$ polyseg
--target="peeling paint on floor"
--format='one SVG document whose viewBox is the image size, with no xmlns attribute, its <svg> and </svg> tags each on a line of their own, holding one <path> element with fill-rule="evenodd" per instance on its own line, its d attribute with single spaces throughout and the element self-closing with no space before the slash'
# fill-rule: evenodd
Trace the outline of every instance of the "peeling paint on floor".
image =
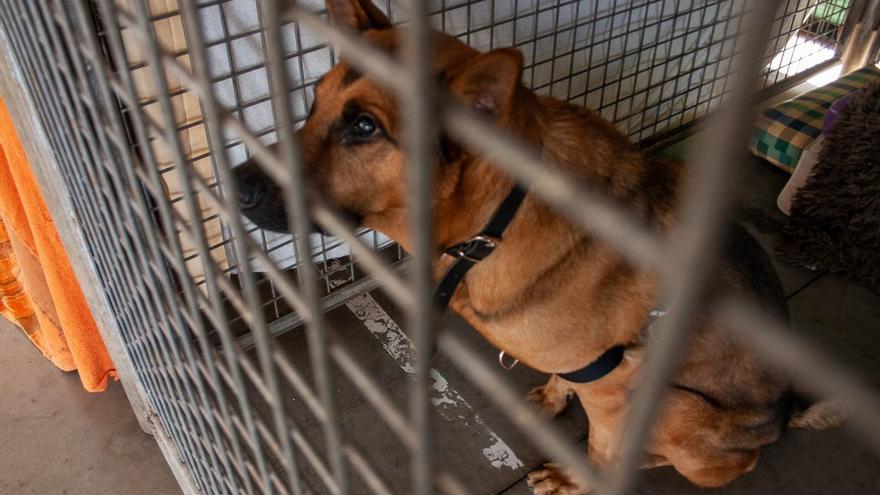
<svg viewBox="0 0 880 495">
<path fill-rule="evenodd" d="M 493 468 L 505 468 L 513 470 L 523 467 L 523 463 L 505 441 L 491 429 L 462 396 L 437 369 L 431 367 L 432 391 L 431 402 L 446 421 L 460 422 L 463 427 L 472 429 L 471 434 L 479 436 L 486 446 L 482 450 L 482 454 Z M 415 349 L 412 342 L 385 310 L 368 294 L 363 294 L 348 301 L 346 305 L 362 322 L 404 372 L 410 374 L 414 372 Z"/>
</svg>

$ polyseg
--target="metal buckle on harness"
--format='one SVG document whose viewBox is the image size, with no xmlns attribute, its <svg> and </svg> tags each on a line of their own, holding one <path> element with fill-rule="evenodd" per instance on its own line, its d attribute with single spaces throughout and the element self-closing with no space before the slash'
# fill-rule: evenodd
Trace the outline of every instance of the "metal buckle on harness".
<svg viewBox="0 0 880 495">
<path fill-rule="evenodd" d="M 482 235 L 477 235 L 466 241 L 455 245 L 445 250 L 446 254 L 459 258 L 464 258 L 474 262 L 480 261 L 492 253 L 497 245 L 496 240 L 488 236 Z"/>
</svg>

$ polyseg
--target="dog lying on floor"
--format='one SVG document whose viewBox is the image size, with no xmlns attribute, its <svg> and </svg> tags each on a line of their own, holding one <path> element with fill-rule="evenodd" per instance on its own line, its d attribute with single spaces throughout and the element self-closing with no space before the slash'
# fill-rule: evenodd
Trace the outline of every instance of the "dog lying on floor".
<svg viewBox="0 0 880 495">
<path fill-rule="evenodd" d="M 576 394 L 589 417 L 589 456 L 600 468 L 614 462 L 630 395 L 643 360 L 644 330 L 656 303 L 656 275 L 633 267 L 610 246 L 578 230 L 533 195 L 527 194 L 494 251 L 474 266 L 451 296 L 449 306 L 498 348 L 532 368 L 552 375 L 548 383 L 531 391 L 528 397 L 550 416 L 559 414 Z M 820 428 L 838 421 L 824 406 L 800 410 L 785 379 L 727 336 L 720 322 L 699 317 L 645 452 L 645 467 L 670 465 L 698 486 L 719 487 L 754 468 L 761 447 L 777 440 L 787 424 Z M 521 84 L 522 56 L 516 49 L 497 49 L 483 54 L 448 35 L 435 33 L 433 69 L 442 86 L 463 103 L 491 118 L 497 125 L 543 152 L 546 158 L 591 187 L 624 204 L 660 232 L 667 232 L 676 220 L 676 203 L 685 173 L 679 164 L 646 157 L 610 124 L 588 110 L 530 92 Z M 315 88 L 315 102 L 298 138 L 310 191 L 365 226 L 384 233 L 408 249 L 410 245 L 405 178 L 406 153 L 402 145 L 401 108 L 393 93 L 342 62 L 324 75 Z M 443 251 L 478 234 L 516 185 L 486 159 L 444 137 L 438 140 L 438 165 L 434 193 L 437 280 L 456 260 Z M 734 229 L 719 267 L 721 281 L 751 294 L 782 317 L 786 316 L 784 295 L 766 253 L 741 229 Z M 288 231 L 282 192 L 252 161 L 237 168 L 242 212 L 258 225 L 273 231 Z M 402 35 L 369 0 L 330 0 L 327 4 L 333 21 L 361 34 L 366 42 L 398 57 Z M 554 465 L 530 473 L 528 482 L 535 494 L 583 494 L 590 489 Z M 622 358 L 605 376 L 585 384 L 560 377 L 594 362 L 616 347 L 622 349 Z"/>
</svg>

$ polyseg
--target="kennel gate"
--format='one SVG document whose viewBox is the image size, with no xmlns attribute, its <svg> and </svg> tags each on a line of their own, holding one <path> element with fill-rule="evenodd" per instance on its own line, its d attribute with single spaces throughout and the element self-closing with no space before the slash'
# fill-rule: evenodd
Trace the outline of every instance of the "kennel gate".
<svg viewBox="0 0 880 495">
<path fill-rule="evenodd" d="M 458 476 L 431 457 L 429 360 L 415 360 L 406 411 L 380 385 L 342 339 L 328 340 L 323 313 L 359 294 L 379 287 L 404 311 L 417 354 L 427 355 L 435 340 L 440 350 L 548 456 L 574 467 L 579 476 L 598 482 L 603 494 L 626 492 L 686 326 L 710 273 L 706 266 L 732 199 L 737 170 L 732 163 L 748 133 L 748 108 L 755 90 L 777 90 L 833 63 L 841 56 L 853 13 L 877 8 L 877 1 L 814 0 L 492 1 L 376 2 L 397 22 L 411 23 L 405 63 L 395 62 L 327 24 L 319 1 L 229 0 L 1 0 L 6 79 L 27 89 L 19 94 L 9 83 L 4 95 L 12 108 L 19 105 L 29 151 L 41 158 L 39 174 L 70 251 L 82 257 L 77 268 L 138 415 L 149 420 L 179 481 L 187 492 L 220 493 L 391 493 L 380 466 L 350 440 L 340 423 L 334 384 L 340 376 L 350 380 L 412 455 L 412 493 L 470 493 Z M 348 53 L 356 67 L 397 91 L 407 105 L 411 162 L 410 197 L 428 197 L 430 136 L 441 127 L 466 144 L 497 156 L 505 170 L 584 228 L 615 244 L 633 263 L 661 270 L 670 316 L 662 320 L 648 354 L 646 381 L 636 394 L 619 465 L 602 479 L 572 444 L 524 404 L 493 368 L 456 334 L 436 331 L 430 308 L 429 205 L 414 201 L 415 249 L 409 258 L 379 233 L 354 229 L 321 204 L 309 213 L 337 237 L 276 236 L 241 223 L 228 170 L 251 153 L 283 184 L 299 226 L 306 225 L 295 143 L 287 132 L 306 119 L 316 78 L 335 62 L 334 48 Z M 427 91 L 425 32 L 430 27 L 442 29 L 481 49 L 513 45 L 524 51 L 526 84 L 535 90 L 590 107 L 646 147 L 718 111 L 711 139 L 696 157 L 704 175 L 684 201 L 680 242 L 673 245 L 640 228 L 627 214 L 545 166 L 537 154 L 485 125 L 455 105 L 439 105 Z M 838 397 L 873 448 L 880 449 L 880 398 L 844 369 L 764 315 L 752 303 L 724 295 L 714 305 L 716 315 L 734 322 L 737 335 L 819 394 Z M 273 339 L 305 321 L 310 364 L 296 363 L 273 347 Z M 292 388 L 324 435 L 310 440 L 280 395 L 281 385 Z M 831 11 L 815 16 L 819 3 Z M 265 148 L 279 140 L 278 153 Z"/>
</svg>

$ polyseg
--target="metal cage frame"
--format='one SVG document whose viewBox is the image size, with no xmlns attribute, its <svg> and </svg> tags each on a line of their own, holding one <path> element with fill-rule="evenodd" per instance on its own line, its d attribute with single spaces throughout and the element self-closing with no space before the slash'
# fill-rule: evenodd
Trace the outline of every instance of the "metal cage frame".
<svg viewBox="0 0 880 495">
<path fill-rule="evenodd" d="M 349 63 L 401 95 L 407 108 L 410 198 L 430 198 L 432 138 L 441 128 L 465 144 L 496 158 L 495 163 L 575 224 L 616 247 L 632 264 L 661 273 L 662 300 L 670 309 L 648 347 L 643 379 L 634 396 L 618 464 L 602 474 L 555 427 L 524 403 L 511 386 L 454 333 L 437 331 L 431 300 L 431 209 L 426 200 L 413 200 L 411 226 L 415 243 L 402 273 L 344 220 L 322 205 L 306 210 L 289 91 L 270 92 L 280 144 L 275 152 L 216 98 L 202 22 L 197 10 L 212 2 L 180 1 L 180 13 L 189 48 L 187 64 L 157 41 L 148 0 L 136 0 L 131 12 L 112 0 L 98 0 L 104 25 L 96 25 L 90 0 L 1 0 L 0 7 L 5 64 L 4 93 L 18 122 L 68 249 L 80 262 L 75 266 L 143 428 L 154 432 L 184 490 L 190 493 L 350 493 L 350 477 L 356 474 L 373 493 L 391 493 L 369 458 L 341 432 L 335 398 L 333 365 L 352 382 L 412 454 L 413 493 L 470 493 L 457 477 L 431 456 L 430 360 L 417 359 L 410 384 L 408 410 L 400 409 L 342 340 L 328 340 L 323 311 L 357 292 L 379 287 L 408 315 L 407 326 L 418 355 L 430 356 L 434 344 L 549 457 L 563 463 L 606 495 L 628 492 L 645 442 L 699 300 L 705 296 L 720 233 L 732 207 L 739 176 L 735 162 L 748 136 L 754 90 L 780 81 L 781 76 L 764 71 L 766 42 L 778 3 L 755 0 L 730 1 L 742 8 L 735 32 L 730 89 L 702 114 L 725 104 L 713 117 L 709 140 L 698 150 L 695 162 L 701 174 L 683 197 L 680 224 L 668 239 L 646 230 L 623 208 L 578 185 L 532 150 L 487 124 L 461 106 L 434 98 L 428 73 L 430 10 L 425 2 L 408 1 L 407 52 L 402 63 L 360 43 L 353 34 L 327 24 L 315 11 L 280 0 L 259 0 L 268 75 L 271 88 L 297 88 L 285 69 L 282 22 L 305 26 L 348 55 Z M 233 199 L 237 190 L 224 136 L 230 133 L 243 143 L 284 190 L 299 253 L 313 252 L 305 226 L 310 215 L 346 244 L 371 279 L 327 300 L 320 285 L 323 275 L 310 256 L 302 256 L 294 276 L 278 268 L 248 233 Z M 712 300 L 712 316 L 730 322 L 736 336 L 816 395 L 837 399 L 868 446 L 880 453 L 880 396 L 856 374 L 740 296 L 724 294 Z M 313 382 L 271 343 L 276 330 L 266 316 L 251 258 L 263 261 L 273 288 L 306 326 Z M 173 76 L 198 98 L 212 151 L 210 158 L 223 189 L 193 173 L 179 136 L 168 78 Z M 200 214 L 197 198 L 206 201 L 230 230 L 231 245 L 248 260 L 237 265 L 240 288 L 230 281 L 228 270 L 214 263 Z M 123 28 L 143 45 L 163 122 L 144 112 L 122 36 Z M 325 456 L 306 438 L 286 410 L 278 390 L 282 381 L 294 388 L 324 430 Z M 166 198 L 153 144 L 169 151 L 183 182 L 182 211 Z M 180 239 L 194 244 L 205 276 L 201 283 L 192 278 Z M 253 395 L 270 406 L 271 416 L 266 422 L 252 414 Z M 317 473 L 324 487 L 309 487 L 299 472 L 303 464 Z M 232 330 L 230 314 L 238 314 L 249 330 L 245 335 Z M 256 361 L 244 353 L 253 344 Z"/>
</svg>

